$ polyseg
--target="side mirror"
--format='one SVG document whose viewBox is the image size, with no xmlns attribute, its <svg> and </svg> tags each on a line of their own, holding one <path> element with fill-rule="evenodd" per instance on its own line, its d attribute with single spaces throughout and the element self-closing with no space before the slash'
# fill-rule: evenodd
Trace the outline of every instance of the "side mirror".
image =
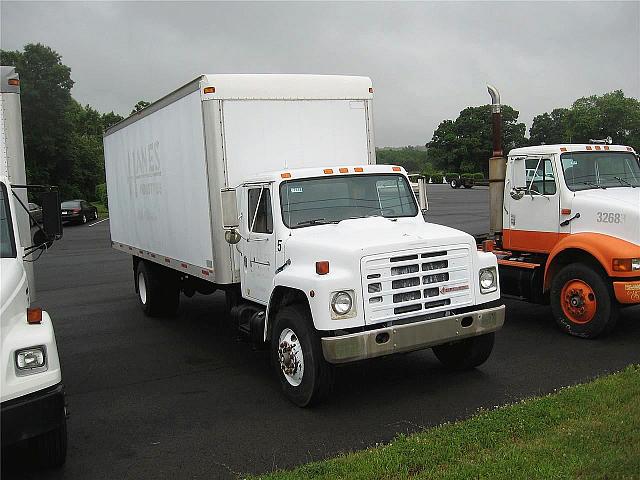
<svg viewBox="0 0 640 480">
<path fill-rule="evenodd" d="M 223 227 L 226 229 L 234 229 L 239 226 L 237 206 L 236 190 L 231 188 L 221 189 L 221 197 L 222 219 Z"/>
<path fill-rule="evenodd" d="M 417 177 L 418 189 L 418 201 L 420 208 L 423 213 L 428 210 L 427 184 L 427 179 L 423 176 Z"/>
<path fill-rule="evenodd" d="M 62 231 L 63 233 L 59 193 L 56 189 L 43 193 L 41 197 L 42 201 L 42 223 L 45 237 L 47 241 L 62 237 Z M 44 243 L 44 241 L 36 242 L 36 235 L 34 235 L 34 244 L 37 245 Z"/>
<path fill-rule="evenodd" d="M 521 187 L 526 188 L 527 184 L 525 162 L 525 157 L 518 157 L 510 159 L 511 167 L 511 180 L 513 188 L 519 188 Z"/>
<path fill-rule="evenodd" d="M 230 229 L 232 230 L 226 230 L 225 233 L 225 241 L 230 244 L 233 245 L 238 244 L 241 239 L 241 237 L 238 231 L 234 229 Z"/>
</svg>

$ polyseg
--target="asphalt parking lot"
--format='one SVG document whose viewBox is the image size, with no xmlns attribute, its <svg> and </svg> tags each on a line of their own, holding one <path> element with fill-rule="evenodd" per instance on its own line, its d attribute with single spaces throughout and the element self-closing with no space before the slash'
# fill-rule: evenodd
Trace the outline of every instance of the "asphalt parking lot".
<svg viewBox="0 0 640 480">
<path fill-rule="evenodd" d="M 46 308 L 54 320 L 69 404 L 69 448 L 66 466 L 57 471 L 29 470 L 28 451 L 14 450 L 4 453 L 2 478 L 132 479 L 193 478 L 232 478 L 238 474 L 259 473 L 292 466 L 389 441 L 396 435 L 472 415 L 479 408 L 490 408 L 533 395 L 541 394 L 640 362 L 640 308 L 624 310 L 616 330 L 610 336 L 593 342 L 562 335 L 555 327 L 549 308 L 508 299 L 506 325 L 496 338 L 496 347 L 488 363 L 474 371 L 453 374 L 444 370 L 429 350 L 339 368 L 334 398 L 314 409 L 298 409 L 285 399 L 271 373 L 266 351 L 253 351 L 224 325 L 222 295 L 183 297 L 177 319 L 150 319 L 143 316 L 133 289 L 130 257 L 110 248 L 109 221 L 92 226 L 66 227 L 64 237 L 36 265 L 38 303 Z M 480 233 L 485 230 L 487 189 L 457 190 L 431 185 L 429 220 Z"/>
</svg>

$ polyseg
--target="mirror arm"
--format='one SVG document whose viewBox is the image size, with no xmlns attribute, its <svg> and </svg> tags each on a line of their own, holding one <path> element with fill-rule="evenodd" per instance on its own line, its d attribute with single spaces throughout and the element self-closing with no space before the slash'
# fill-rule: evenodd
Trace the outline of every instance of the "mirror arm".
<svg viewBox="0 0 640 480">
<path fill-rule="evenodd" d="M 30 219 L 45 236 L 46 239 L 46 233 L 42 228 L 39 222 L 36 221 L 29 211 L 29 210 L 24 204 L 21 199 L 17 196 L 15 192 L 12 190 L 12 194 L 14 197 L 19 203 L 25 211 Z M 18 185 L 14 188 L 21 188 L 24 186 Z M 15 185 L 11 185 L 11 186 L 13 190 L 14 186 Z"/>
</svg>

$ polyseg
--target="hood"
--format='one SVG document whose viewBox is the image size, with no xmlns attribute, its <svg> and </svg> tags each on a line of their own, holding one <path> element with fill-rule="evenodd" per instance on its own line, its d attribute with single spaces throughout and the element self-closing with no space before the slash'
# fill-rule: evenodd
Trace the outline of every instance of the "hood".
<svg viewBox="0 0 640 480">
<path fill-rule="evenodd" d="M 373 254 L 429 246 L 437 247 L 446 245 L 465 244 L 475 249 L 475 242 L 472 236 L 464 232 L 448 227 L 431 223 L 427 223 L 418 217 L 393 219 L 377 217 L 344 220 L 336 224 L 319 225 L 306 227 L 292 230 L 291 237 L 287 243 L 297 244 L 302 243 L 308 248 L 326 249 L 330 245 L 332 250 L 339 250 L 349 253 L 360 253 Z"/>
<path fill-rule="evenodd" d="M 579 221 L 572 221 L 571 228 L 571 233 L 588 232 L 596 232 L 611 235 L 636 244 L 640 244 L 640 188 L 622 187 L 610 187 L 604 190 L 600 189 L 577 191 L 571 201 L 571 208 L 573 212 L 580 213 Z"/>
</svg>

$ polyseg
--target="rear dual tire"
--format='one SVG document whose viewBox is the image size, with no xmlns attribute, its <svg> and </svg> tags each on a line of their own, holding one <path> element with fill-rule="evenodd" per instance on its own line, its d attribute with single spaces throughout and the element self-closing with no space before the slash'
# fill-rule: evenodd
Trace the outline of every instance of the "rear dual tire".
<svg viewBox="0 0 640 480">
<path fill-rule="evenodd" d="M 179 304 L 180 292 L 177 275 L 175 272 L 143 260 L 138 260 L 136 267 L 135 274 L 136 288 L 140 305 L 145 315 L 153 317 L 167 317 L 174 316 L 177 312 Z"/>
</svg>

